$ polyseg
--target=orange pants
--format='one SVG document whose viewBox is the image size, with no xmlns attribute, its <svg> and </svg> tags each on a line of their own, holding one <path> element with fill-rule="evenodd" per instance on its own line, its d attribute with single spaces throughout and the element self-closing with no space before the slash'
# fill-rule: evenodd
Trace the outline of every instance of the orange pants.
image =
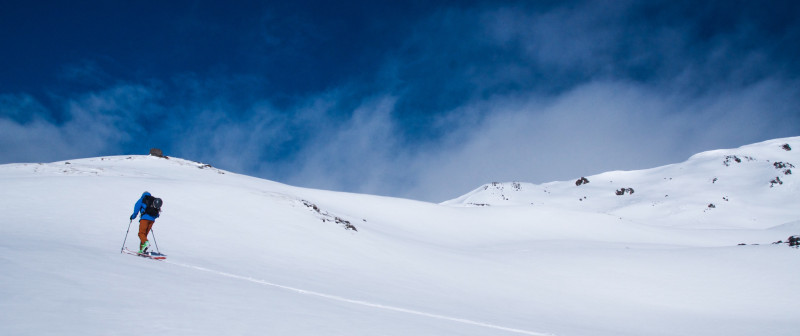
<svg viewBox="0 0 800 336">
<path fill-rule="evenodd" d="M 150 231 L 154 223 L 154 221 L 142 219 L 138 222 L 140 223 L 138 236 L 140 240 L 140 246 L 145 243 L 148 239 L 147 238 Z"/>
</svg>

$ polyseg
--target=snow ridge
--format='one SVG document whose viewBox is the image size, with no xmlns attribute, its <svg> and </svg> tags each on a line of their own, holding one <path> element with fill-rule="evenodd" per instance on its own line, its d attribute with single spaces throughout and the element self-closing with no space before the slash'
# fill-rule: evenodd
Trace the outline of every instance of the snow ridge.
<svg viewBox="0 0 800 336">
<path fill-rule="evenodd" d="M 687 162 L 638 171 L 616 171 L 578 178 L 574 181 L 558 181 L 539 185 L 519 182 L 495 182 L 484 185 L 458 198 L 441 203 L 443 205 L 459 207 L 514 206 L 539 206 L 611 214 L 637 221 L 665 225 L 713 226 L 725 221 L 732 227 L 755 227 L 764 228 L 797 219 L 798 212 L 791 210 L 784 200 L 800 198 L 800 183 L 792 169 L 800 162 L 800 136 L 768 141 L 727 150 L 716 150 L 693 155 Z"/>
</svg>

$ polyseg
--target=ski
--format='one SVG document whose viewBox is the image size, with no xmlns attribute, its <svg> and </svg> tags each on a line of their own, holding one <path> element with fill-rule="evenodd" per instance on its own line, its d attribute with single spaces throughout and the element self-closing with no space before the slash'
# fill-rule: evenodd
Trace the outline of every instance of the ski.
<svg viewBox="0 0 800 336">
<path fill-rule="evenodd" d="M 166 255 L 155 252 L 151 253 L 141 253 L 124 248 L 123 251 L 124 253 L 141 257 L 146 258 L 157 260 L 164 260 L 166 259 Z"/>
</svg>

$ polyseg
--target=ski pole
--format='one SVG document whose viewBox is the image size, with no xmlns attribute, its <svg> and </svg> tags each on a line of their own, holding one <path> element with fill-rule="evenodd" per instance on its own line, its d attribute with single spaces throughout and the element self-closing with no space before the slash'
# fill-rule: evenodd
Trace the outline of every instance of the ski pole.
<svg viewBox="0 0 800 336">
<path fill-rule="evenodd" d="M 157 242 L 155 236 L 154 230 L 151 227 L 151 234 L 152 234 L 155 245 L 157 252 L 158 253 L 160 254 L 160 250 L 159 250 Z"/>
<path fill-rule="evenodd" d="M 128 229 L 127 229 L 124 241 L 123 240 L 123 245 L 122 245 L 120 253 L 124 253 L 123 252 L 129 231 L 133 219 L 131 219 L 129 223 Z"/>
</svg>

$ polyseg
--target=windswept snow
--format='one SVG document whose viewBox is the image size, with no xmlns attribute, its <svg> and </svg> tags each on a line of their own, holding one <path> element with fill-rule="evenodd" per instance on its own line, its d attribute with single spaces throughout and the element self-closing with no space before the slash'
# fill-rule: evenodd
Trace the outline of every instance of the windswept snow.
<svg viewBox="0 0 800 336">
<path fill-rule="evenodd" d="M 799 250 L 774 242 L 800 233 L 798 172 L 785 172 L 800 163 L 800 136 L 698 154 L 681 163 L 640 171 L 612 172 L 586 177 L 590 182 L 577 187 L 574 180 L 539 185 L 511 182 L 487 184 L 455 200 L 437 204 L 401 199 L 299 188 L 220 170 L 205 164 L 174 158 L 122 156 L 0 166 L 0 210 L 5 215 L 0 230 L 0 335 L 139 335 L 143 333 L 173 335 L 740 335 L 793 333 L 800 316 L 795 306 L 800 298 Z M 144 190 L 164 199 L 164 211 L 150 238 L 168 258 L 164 263 L 119 253 L 135 201 Z M 135 221 L 125 243 L 132 247 L 138 243 Z M 616 196 L 615 191 L 628 188 L 635 192 Z"/>
</svg>

